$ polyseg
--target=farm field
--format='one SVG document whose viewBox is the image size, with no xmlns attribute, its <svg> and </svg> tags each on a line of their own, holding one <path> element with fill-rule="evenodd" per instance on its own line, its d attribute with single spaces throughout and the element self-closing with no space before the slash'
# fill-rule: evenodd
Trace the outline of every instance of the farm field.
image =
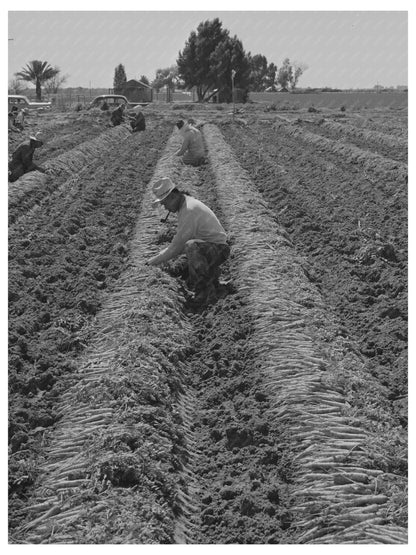
<svg viewBox="0 0 416 555">
<path fill-rule="evenodd" d="M 277 110 L 258 104 L 239 105 L 234 118 L 230 106 L 159 105 L 145 107 L 147 131 L 132 135 L 126 125 L 110 129 L 106 116 L 90 111 L 31 115 L 29 133 L 41 130 L 46 142 L 34 158 L 52 171 L 50 177 L 34 171 L 9 186 L 9 543 L 202 544 L 407 543 L 407 108 L 399 107 L 364 109 Z M 226 280 L 215 303 L 198 309 L 189 303 L 181 259 L 159 270 L 144 263 L 174 236 L 175 217 L 162 224 L 163 210 L 152 206 L 151 183 L 166 175 L 214 209 L 229 234 L 232 254 L 223 271 Z M 193 117 L 202 127 L 209 163 L 199 168 L 184 167 L 173 154 L 181 142 L 173 123 L 180 117 Z M 18 139 L 9 139 L 10 151 Z"/>
</svg>

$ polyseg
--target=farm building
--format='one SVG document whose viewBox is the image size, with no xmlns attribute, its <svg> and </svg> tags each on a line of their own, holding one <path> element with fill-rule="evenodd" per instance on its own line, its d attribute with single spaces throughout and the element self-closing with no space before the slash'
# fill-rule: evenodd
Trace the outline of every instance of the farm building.
<svg viewBox="0 0 416 555">
<path fill-rule="evenodd" d="M 129 102 L 152 102 L 153 98 L 153 90 L 150 86 L 135 79 L 131 79 L 126 82 L 122 88 L 123 91 L 119 92 L 128 98 Z"/>
</svg>

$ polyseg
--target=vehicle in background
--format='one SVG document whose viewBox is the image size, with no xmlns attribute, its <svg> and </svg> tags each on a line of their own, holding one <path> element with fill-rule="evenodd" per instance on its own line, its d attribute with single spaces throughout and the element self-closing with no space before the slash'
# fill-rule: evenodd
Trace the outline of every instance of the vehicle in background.
<svg viewBox="0 0 416 555">
<path fill-rule="evenodd" d="M 27 96 L 21 95 L 8 95 L 8 111 L 10 111 L 13 106 L 16 106 L 19 110 L 23 108 L 24 109 L 35 110 L 48 110 L 52 108 L 52 103 L 48 101 L 42 102 L 34 101 L 30 101 Z"/>
<path fill-rule="evenodd" d="M 100 95 L 94 98 L 91 102 L 88 107 L 91 108 L 101 108 L 105 102 L 110 110 L 111 110 L 123 104 L 127 106 L 129 103 L 126 97 L 122 95 L 106 94 L 108 95 Z"/>
</svg>

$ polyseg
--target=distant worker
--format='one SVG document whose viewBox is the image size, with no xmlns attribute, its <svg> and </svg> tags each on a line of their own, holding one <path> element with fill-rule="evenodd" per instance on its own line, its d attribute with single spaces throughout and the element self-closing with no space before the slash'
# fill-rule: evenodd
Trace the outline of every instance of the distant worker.
<svg viewBox="0 0 416 555">
<path fill-rule="evenodd" d="M 140 111 L 131 119 L 130 123 L 132 130 L 132 132 L 144 131 L 146 128 L 145 118 L 142 112 Z"/>
<path fill-rule="evenodd" d="M 188 165 L 198 166 L 205 163 L 205 149 L 201 132 L 195 127 L 188 122 L 184 122 L 183 120 L 179 120 L 176 125 L 183 138 L 183 142 L 181 147 L 175 154 L 182 157 L 183 162 Z"/>
<path fill-rule="evenodd" d="M 111 117 L 111 123 L 115 126 L 117 126 L 121 124 L 124 120 L 124 110 L 125 106 L 126 105 L 122 104 L 112 112 Z"/>
<path fill-rule="evenodd" d="M 18 109 L 17 106 L 13 106 L 9 112 L 8 113 L 8 130 L 12 131 L 16 131 L 19 132 L 20 130 L 16 125 L 16 118 L 18 113 Z"/>
<path fill-rule="evenodd" d="M 24 123 L 26 112 L 23 108 L 18 111 L 16 116 L 15 119 L 15 126 L 22 131 L 24 128 Z"/>
<path fill-rule="evenodd" d="M 47 171 L 33 162 L 34 150 L 43 146 L 43 141 L 39 139 L 39 133 L 34 136 L 29 136 L 29 142 L 24 142 L 19 145 L 17 149 L 13 152 L 11 160 L 8 167 L 9 173 L 8 181 L 12 183 L 26 173 L 33 171 L 38 171 L 42 173 Z"/>
<path fill-rule="evenodd" d="M 148 261 L 149 265 L 159 265 L 177 257 L 182 254 L 186 254 L 189 273 L 189 284 L 195 293 L 194 301 L 200 303 L 210 302 L 216 300 L 216 288 L 220 274 L 220 266 L 229 256 L 230 248 L 227 242 L 227 234 L 216 216 L 210 208 L 184 191 L 178 190 L 169 177 L 163 177 L 153 185 L 153 192 L 156 198 L 155 203 L 159 203 L 169 212 L 177 213 L 178 221 L 177 231 L 170 245 Z"/>
</svg>

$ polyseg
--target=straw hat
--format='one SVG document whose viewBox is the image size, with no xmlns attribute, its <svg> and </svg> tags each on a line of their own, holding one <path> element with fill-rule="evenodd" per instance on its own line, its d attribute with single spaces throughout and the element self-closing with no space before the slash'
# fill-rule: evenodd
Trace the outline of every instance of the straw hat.
<svg viewBox="0 0 416 555">
<path fill-rule="evenodd" d="M 152 190 L 153 193 L 156 198 L 152 204 L 159 203 L 165 199 L 172 191 L 176 186 L 169 177 L 163 177 L 154 183 Z"/>
</svg>

